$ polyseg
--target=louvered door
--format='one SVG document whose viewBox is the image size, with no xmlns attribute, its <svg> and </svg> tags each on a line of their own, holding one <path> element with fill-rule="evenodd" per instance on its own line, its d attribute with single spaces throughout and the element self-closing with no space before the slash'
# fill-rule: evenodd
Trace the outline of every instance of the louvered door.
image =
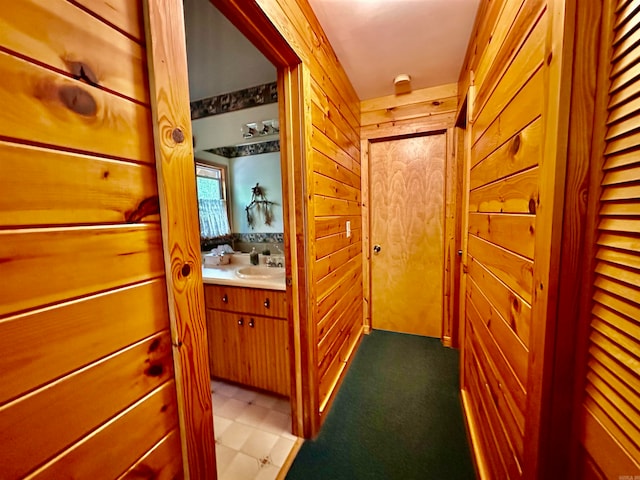
<svg viewBox="0 0 640 480">
<path fill-rule="evenodd" d="M 640 47 L 640 2 L 632 0 L 617 1 L 615 9 L 609 102 L 605 153 L 598 225 L 596 263 L 584 396 L 581 408 L 581 478 L 637 478 L 640 473 Z"/>
</svg>

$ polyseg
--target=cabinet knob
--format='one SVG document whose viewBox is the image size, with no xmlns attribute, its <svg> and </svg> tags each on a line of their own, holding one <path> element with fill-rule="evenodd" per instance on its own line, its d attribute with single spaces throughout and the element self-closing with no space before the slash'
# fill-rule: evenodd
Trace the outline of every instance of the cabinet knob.
<svg viewBox="0 0 640 480">
<path fill-rule="evenodd" d="M 228 304 L 228 298 L 227 294 L 224 294 L 222 298 L 222 302 L 226 304 L 227 302 Z"/>
<path fill-rule="evenodd" d="M 269 307 L 270 309 L 270 300 L 268 297 L 264 302 L 264 307 L 268 309 Z"/>
<path fill-rule="evenodd" d="M 251 318 L 248 324 L 250 326 L 248 327 L 254 328 L 255 324 L 254 320 L 255 319 Z"/>
<path fill-rule="evenodd" d="M 240 318 L 237 323 L 238 323 L 239 326 L 243 326 L 244 324 L 244 319 L 242 318 Z"/>
</svg>

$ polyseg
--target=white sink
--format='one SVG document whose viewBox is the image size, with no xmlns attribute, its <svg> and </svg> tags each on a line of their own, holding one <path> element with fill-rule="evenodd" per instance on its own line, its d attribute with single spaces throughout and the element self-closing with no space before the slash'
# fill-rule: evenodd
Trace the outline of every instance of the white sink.
<svg viewBox="0 0 640 480">
<path fill-rule="evenodd" d="M 240 267 L 236 272 L 236 275 L 241 278 L 254 279 L 275 279 L 279 278 L 284 277 L 285 273 L 285 269 L 281 267 L 253 266 Z"/>
</svg>

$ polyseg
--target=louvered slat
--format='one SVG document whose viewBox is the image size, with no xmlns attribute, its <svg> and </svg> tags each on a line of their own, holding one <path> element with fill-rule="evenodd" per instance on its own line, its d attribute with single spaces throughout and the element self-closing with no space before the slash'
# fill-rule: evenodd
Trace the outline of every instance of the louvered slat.
<svg viewBox="0 0 640 480">
<path fill-rule="evenodd" d="M 612 441 L 600 443 L 612 451 L 605 452 L 610 458 L 625 458 L 640 467 L 640 210 L 640 0 L 618 1 L 614 22 L 614 34 L 605 153 L 599 215 L 596 260 L 588 367 L 583 408 L 598 421 Z M 586 450 L 598 448 L 588 439 L 583 439 Z M 589 451 L 591 458 L 602 458 L 603 452 Z M 604 465 L 598 464 L 606 475 L 614 474 Z"/>
</svg>

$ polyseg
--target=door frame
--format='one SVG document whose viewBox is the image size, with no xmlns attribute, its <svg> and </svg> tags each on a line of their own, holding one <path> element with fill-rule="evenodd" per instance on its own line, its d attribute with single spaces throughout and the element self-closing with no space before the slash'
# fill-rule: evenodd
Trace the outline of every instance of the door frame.
<svg viewBox="0 0 640 480">
<path fill-rule="evenodd" d="M 181 0 L 143 0 L 153 124 L 166 277 L 184 471 L 185 478 L 216 478 L 216 466 L 203 282 L 201 268 L 198 212 L 196 198 L 193 151 L 183 8 Z M 311 306 L 308 300 L 310 283 L 308 261 L 306 186 L 305 168 L 307 147 L 305 141 L 303 83 L 304 71 L 301 61 L 255 1 L 210 0 L 277 68 L 281 134 L 281 160 L 283 180 L 283 206 L 289 327 L 291 383 L 292 433 L 299 436 L 311 436 L 315 419 L 310 381 L 313 364 L 307 339 L 311 338 Z"/>
<path fill-rule="evenodd" d="M 455 246 L 455 236 L 455 203 L 457 185 L 455 177 L 456 165 L 454 142 L 455 135 L 454 126 L 446 124 L 438 128 L 433 126 L 423 127 L 418 126 L 412 130 L 411 136 L 419 136 L 445 132 L 447 149 L 446 153 L 444 194 L 445 212 L 445 222 L 443 226 L 444 257 L 443 270 L 443 320 L 441 340 L 445 346 L 455 346 L 456 340 L 444 332 L 452 332 L 452 324 L 457 324 L 458 320 L 453 318 L 453 314 L 448 297 L 451 291 L 450 286 L 454 273 L 446 268 L 447 260 L 451 254 L 455 255 L 455 251 L 448 252 L 452 245 Z M 406 133 L 389 136 L 389 130 L 383 132 L 368 131 L 362 132 L 361 143 L 361 171 L 363 251 L 364 258 L 362 270 L 363 276 L 363 315 L 364 333 L 368 334 L 372 329 L 372 312 L 371 245 L 371 213 L 370 182 L 371 168 L 369 151 L 371 143 L 382 141 L 391 141 L 407 137 Z"/>
<path fill-rule="evenodd" d="M 309 438 L 312 434 L 315 417 L 311 392 L 313 364 L 310 353 L 312 347 L 309 343 L 312 317 L 312 306 L 309 301 L 311 283 L 308 250 L 307 226 L 308 220 L 306 168 L 306 153 L 308 149 L 305 139 L 309 136 L 304 129 L 304 100 L 303 93 L 304 69 L 301 60 L 255 1 L 237 0 L 209 0 L 277 69 L 277 84 L 279 104 L 281 170 L 282 174 L 285 259 L 289 329 L 289 359 L 291 383 L 290 394 L 292 421 L 292 434 Z"/>
</svg>

